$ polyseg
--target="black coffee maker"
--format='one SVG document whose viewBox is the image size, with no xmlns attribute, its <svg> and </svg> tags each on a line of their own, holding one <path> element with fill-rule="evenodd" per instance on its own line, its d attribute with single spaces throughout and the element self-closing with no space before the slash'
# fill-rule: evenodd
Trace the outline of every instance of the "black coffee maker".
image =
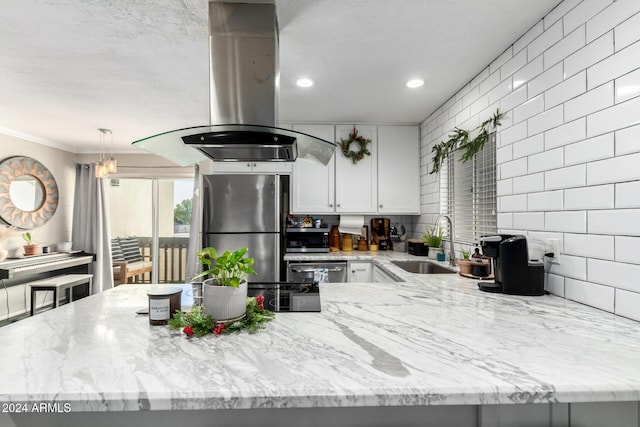
<svg viewBox="0 0 640 427">
<path fill-rule="evenodd" d="M 499 234 L 501 235 L 481 236 L 480 241 L 483 253 L 493 259 L 495 283 L 478 283 L 480 290 L 488 292 L 496 292 L 515 295 L 540 296 L 544 294 L 544 266 L 543 262 L 529 260 L 526 237 L 522 235 L 517 235 Z"/>
</svg>

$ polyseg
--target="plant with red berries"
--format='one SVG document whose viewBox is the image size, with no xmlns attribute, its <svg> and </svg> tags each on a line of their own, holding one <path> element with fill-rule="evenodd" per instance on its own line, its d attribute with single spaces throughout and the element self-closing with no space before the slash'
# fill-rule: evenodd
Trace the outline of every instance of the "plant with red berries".
<svg viewBox="0 0 640 427">
<path fill-rule="evenodd" d="M 264 296 L 253 297 L 247 298 L 246 313 L 241 319 L 228 322 L 218 322 L 211 316 L 203 310 L 201 306 L 194 306 L 189 312 L 177 311 L 169 321 L 169 326 L 175 329 L 181 329 L 189 337 L 195 335 L 199 337 L 212 333 L 215 335 L 226 334 L 236 331 L 247 330 L 248 333 L 252 334 L 264 328 L 264 324 L 275 317 L 274 313 L 264 308 Z"/>
</svg>

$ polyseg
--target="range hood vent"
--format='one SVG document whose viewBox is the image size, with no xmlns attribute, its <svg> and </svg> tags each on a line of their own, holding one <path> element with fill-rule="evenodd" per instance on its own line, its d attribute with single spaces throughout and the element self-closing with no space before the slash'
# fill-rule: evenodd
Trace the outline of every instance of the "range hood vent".
<svg viewBox="0 0 640 427">
<path fill-rule="evenodd" d="M 181 129 L 157 135 L 134 142 L 133 145 L 184 166 L 199 162 L 207 158 L 217 161 L 294 161 L 298 157 L 312 159 L 327 165 L 335 149 L 335 143 L 294 131 L 275 127 L 278 101 L 278 36 L 275 6 L 271 4 L 213 2 L 209 2 L 210 51 L 210 125 Z"/>
</svg>

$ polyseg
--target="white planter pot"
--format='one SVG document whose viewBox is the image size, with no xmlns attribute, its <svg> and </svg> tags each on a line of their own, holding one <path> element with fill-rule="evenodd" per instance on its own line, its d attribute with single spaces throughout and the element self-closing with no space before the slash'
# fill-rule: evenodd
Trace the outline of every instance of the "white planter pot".
<svg viewBox="0 0 640 427">
<path fill-rule="evenodd" d="M 222 321 L 234 319 L 244 315 L 246 311 L 247 289 L 247 280 L 243 281 L 238 288 L 227 286 L 220 286 L 213 284 L 215 279 L 208 279 L 203 282 L 203 308 L 217 321 Z"/>
</svg>

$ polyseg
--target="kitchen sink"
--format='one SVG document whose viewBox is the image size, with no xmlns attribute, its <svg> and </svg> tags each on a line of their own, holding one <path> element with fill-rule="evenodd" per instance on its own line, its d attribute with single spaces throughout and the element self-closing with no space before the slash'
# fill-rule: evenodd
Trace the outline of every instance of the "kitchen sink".
<svg viewBox="0 0 640 427">
<path fill-rule="evenodd" d="M 412 273 L 421 274 L 454 274 L 457 272 L 437 264 L 425 261 L 391 261 L 391 263 L 403 269 L 408 272 Z"/>
</svg>

